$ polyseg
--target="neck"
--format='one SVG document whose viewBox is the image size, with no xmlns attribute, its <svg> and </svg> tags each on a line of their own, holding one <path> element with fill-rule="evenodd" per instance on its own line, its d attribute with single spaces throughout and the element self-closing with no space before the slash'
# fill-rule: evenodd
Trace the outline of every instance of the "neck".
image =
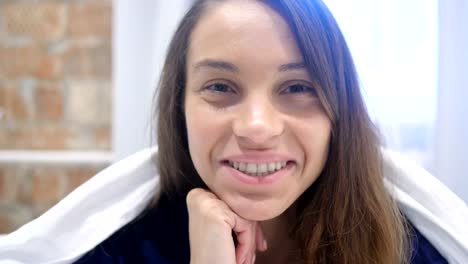
<svg viewBox="0 0 468 264">
<path fill-rule="evenodd" d="M 296 240 L 295 242 L 289 235 L 290 227 L 295 223 L 297 215 L 296 212 L 296 207 L 294 204 L 279 216 L 273 219 L 261 222 L 260 225 L 268 244 L 268 248 L 266 252 L 257 252 L 257 259 L 256 263 L 292 263 L 291 259 L 297 257 L 299 247 Z"/>
</svg>

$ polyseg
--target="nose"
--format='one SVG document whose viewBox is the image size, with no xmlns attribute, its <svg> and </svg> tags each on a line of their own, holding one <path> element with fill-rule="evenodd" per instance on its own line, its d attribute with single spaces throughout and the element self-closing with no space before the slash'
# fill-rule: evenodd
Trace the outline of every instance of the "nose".
<svg viewBox="0 0 468 264">
<path fill-rule="evenodd" d="M 242 148 L 261 149 L 273 148 L 279 142 L 279 137 L 284 131 L 284 123 L 279 112 L 275 108 L 268 98 L 264 96 L 259 96 L 252 97 L 244 102 L 233 123 L 233 132 Z"/>
</svg>

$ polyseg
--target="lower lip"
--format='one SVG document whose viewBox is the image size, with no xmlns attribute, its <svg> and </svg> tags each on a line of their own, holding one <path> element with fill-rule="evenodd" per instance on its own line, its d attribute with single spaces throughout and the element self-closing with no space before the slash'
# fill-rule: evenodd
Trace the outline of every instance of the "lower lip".
<svg viewBox="0 0 468 264">
<path fill-rule="evenodd" d="M 289 172 L 294 165 L 294 163 L 288 163 L 284 168 L 266 176 L 251 176 L 244 173 L 226 164 L 222 164 L 223 168 L 225 168 L 229 174 L 239 181 L 245 184 L 254 185 L 271 185 L 279 181 L 285 174 Z"/>
</svg>

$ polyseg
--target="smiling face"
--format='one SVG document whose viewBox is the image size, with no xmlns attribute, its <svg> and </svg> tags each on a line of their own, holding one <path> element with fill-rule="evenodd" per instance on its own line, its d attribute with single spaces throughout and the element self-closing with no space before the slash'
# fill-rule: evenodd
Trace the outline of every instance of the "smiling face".
<svg viewBox="0 0 468 264">
<path fill-rule="evenodd" d="M 288 25 L 278 13 L 260 1 L 233 0 L 213 5 L 207 10 L 192 32 L 187 60 L 187 72 L 184 108 L 190 154 L 196 170 L 207 186 L 235 212 L 246 219 L 261 221 L 272 219 L 278 216 L 291 206 L 304 191 L 317 179 L 323 168 L 327 158 L 331 129 L 331 123 L 324 110 L 304 64 L 303 59 Z"/>
</svg>

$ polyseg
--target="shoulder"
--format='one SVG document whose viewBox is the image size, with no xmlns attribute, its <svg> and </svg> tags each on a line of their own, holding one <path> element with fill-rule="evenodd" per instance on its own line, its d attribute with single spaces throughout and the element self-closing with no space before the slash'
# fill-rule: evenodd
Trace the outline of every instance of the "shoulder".
<svg viewBox="0 0 468 264">
<path fill-rule="evenodd" d="M 116 232 L 110 237 L 98 245 L 74 263 L 81 264 L 99 263 L 106 264 L 117 263 L 121 264 L 140 263 L 158 263 L 162 264 L 183 263 L 189 263 L 190 252 L 188 234 L 188 215 L 185 202 L 185 198 L 177 198 L 173 199 L 161 198 L 157 206 L 146 211 L 136 219 Z M 418 231 L 416 227 L 409 222 L 410 229 L 411 251 L 411 264 L 443 264 L 448 263 L 445 259 L 431 243 Z"/>
<path fill-rule="evenodd" d="M 82 257 L 76 263 L 80 264 L 99 263 L 117 263 L 121 264 L 134 263 L 189 263 L 189 255 L 190 255 L 188 235 L 188 216 L 185 203 L 185 199 L 177 198 L 173 199 L 161 198 L 156 207 L 150 209 L 146 211 L 136 219 L 116 232 L 110 237 L 101 243 Z"/>
<path fill-rule="evenodd" d="M 446 260 L 432 244 L 421 234 L 415 226 L 410 223 L 410 227 L 411 251 L 411 264 L 444 264 L 448 263 Z"/>
</svg>

